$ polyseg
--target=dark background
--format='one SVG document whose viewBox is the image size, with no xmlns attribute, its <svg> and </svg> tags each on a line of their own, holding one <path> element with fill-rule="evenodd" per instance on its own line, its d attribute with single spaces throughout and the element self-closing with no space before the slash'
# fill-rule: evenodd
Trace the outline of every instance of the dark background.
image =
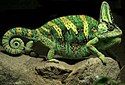
<svg viewBox="0 0 125 85">
<path fill-rule="evenodd" d="M 84 14 L 93 17 L 98 20 L 99 18 L 99 13 L 101 4 L 103 0 L 0 0 L 0 39 L 1 39 L 3 35 L 8 29 L 18 26 L 24 27 L 32 29 L 36 29 L 36 28 L 41 26 L 42 25 L 46 22 L 54 18 L 66 15 L 75 14 Z M 125 0 L 107 0 L 107 1 L 110 5 L 112 13 L 113 13 L 114 21 L 122 30 L 123 32 L 122 38 L 122 42 L 119 46 L 115 46 L 111 49 L 116 56 L 117 56 L 117 60 L 119 61 L 121 66 L 125 65 L 125 39 L 124 35 L 125 25 L 125 8 L 123 7 L 125 4 Z"/>
<path fill-rule="evenodd" d="M 74 14 L 83 14 L 91 16 L 97 19 L 99 18 L 99 14 L 101 2 L 104 0 L 0 0 L 0 35 L 2 36 L 4 32 L 13 27 L 17 26 L 21 26 L 35 29 L 35 28 L 40 26 L 47 21 L 60 16 Z M 119 23 L 124 16 L 124 15 L 123 11 L 125 10 L 123 7 L 123 6 L 125 2 L 124 0 L 108 0 L 109 5 L 110 4 L 114 17 L 116 14 L 117 19 L 114 20 L 120 24 L 117 24 L 121 26 L 121 22 Z"/>
</svg>

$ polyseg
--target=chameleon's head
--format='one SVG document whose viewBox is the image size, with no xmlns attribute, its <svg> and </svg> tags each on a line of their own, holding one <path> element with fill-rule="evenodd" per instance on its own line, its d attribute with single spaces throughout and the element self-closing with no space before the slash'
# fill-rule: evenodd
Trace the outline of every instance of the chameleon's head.
<svg viewBox="0 0 125 85">
<path fill-rule="evenodd" d="M 105 37 L 104 38 L 109 40 L 110 39 L 117 39 L 114 41 L 109 43 L 115 43 L 113 42 L 118 43 L 121 41 L 120 35 L 121 37 L 122 33 L 122 32 L 120 28 L 113 23 L 113 16 L 112 18 L 110 7 L 108 3 L 104 1 L 103 0 L 100 11 L 100 15 L 98 27 L 98 33 L 96 34 L 101 35 L 105 35 L 101 37 Z"/>
<path fill-rule="evenodd" d="M 105 32 L 106 36 L 108 34 L 112 34 L 113 37 L 117 37 L 118 35 L 118 37 L 122 35 L 122 33 L 121 29 L 117 26 L 115 26 L 117 25 L 113 23 L 113 16 L 112 18 L 110 7 L 108 3 L 104 1 L 103 0 L 100 11 L 100 15 L 98 27 L 98 33 L 100 34 L 104 34 Z"/>
</svg>

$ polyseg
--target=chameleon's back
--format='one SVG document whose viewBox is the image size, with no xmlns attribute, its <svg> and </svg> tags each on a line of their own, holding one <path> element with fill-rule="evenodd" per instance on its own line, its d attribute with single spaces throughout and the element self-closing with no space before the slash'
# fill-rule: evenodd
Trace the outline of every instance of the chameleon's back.
<svg viewBox="0 0 125 85">
<path fill-rule="evenodd" d="M 94 35 L 94 32 L 97 32 L 94 30 L 97 30 L 98 22 L 94 19 L 91 17 L 83 15 L 69 15 L 71 16 L 66 16 L 57 18 L 50 21 L 45 24 L 39 28 L 40 33 L 41 33 L 52 40 L 56 42 L 62 43 L 66 42 L 72 44 L 72 43 L 83 44 L 83 42 L 87 41 L 93 38 L 94 37 L 93 33 Z"/>
</svg>

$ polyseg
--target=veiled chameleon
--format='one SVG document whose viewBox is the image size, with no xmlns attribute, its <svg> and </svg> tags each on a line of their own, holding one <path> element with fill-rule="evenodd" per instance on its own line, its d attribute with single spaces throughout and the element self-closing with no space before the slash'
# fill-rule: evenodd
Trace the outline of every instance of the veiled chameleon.
<svg viewBox="0 0 125 85">
<path fill-rule="evenodd" d="M 2 40 L 2 44 L 4 48 L 8 53 L 15 54 L 19 54 L 23 52 L 24 48 L 27 50 L 32 50 L 29 48 L 31 48 L 33 43 L 39 41 L 50 49 L 48 53 L 47 57 L 49 60 L 54 59 L 54 55 L 57 54 L 63 56 L 63 58 L 72 59 L 80 59 L 89 56 L 90 54 L 94 54 L 97 55 L 105 64 L 105 57 L 100 51 L 100 50 L 104 50 L 116 44 L 120 43 L 121 39 L 120 36 L 122 33 L 122 31 L 113 23 L 111 13 L 110 8 L 108 3 L 104 1 L 101 6 L 100 12 L 100 16 L 99 21 L 98 21 L 93 18 L 89 16 L 83 15 L 72 15 L 60 17 L 52 20 L 46 23 L 39 28 L 34 30 L 26 29 L 27 28 L 18 27 L 8 30 L 4 35 Z M 29 39 L 30 40 L 27 44 L 23 42 L 23 40 L 19 37 L 25 37 Z"/>
</svg>

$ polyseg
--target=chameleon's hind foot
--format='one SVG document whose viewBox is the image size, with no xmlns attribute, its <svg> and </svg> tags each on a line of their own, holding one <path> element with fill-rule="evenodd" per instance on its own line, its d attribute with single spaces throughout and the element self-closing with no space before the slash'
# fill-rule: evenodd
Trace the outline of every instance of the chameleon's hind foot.
<svg viewBox="0 0 125 85">
<path fill-rule="evenodd" d="M 47 61 L 50 62 L 59 63 L 59 60 L 55 59 L 51 59 Z"/>
<path fill-rule="evenodd" d="M 26 43 L 25 49 L 25 53 L 28 54 L 32 51 L 33 41 L 30 41 Z"/>
</svg>

